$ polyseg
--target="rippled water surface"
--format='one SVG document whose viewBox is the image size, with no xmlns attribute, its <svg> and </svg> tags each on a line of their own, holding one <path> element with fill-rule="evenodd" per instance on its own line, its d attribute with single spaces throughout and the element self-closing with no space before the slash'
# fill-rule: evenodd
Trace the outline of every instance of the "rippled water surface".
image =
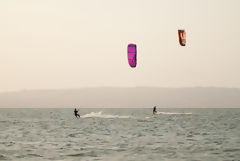
<svg viewBox="0 0 240 161">
<path fill-rule="evenodd" d="M 145 161 L 147 160 L 176 161 L 240 161 L 240 109 L 158 109 L 158 114 L 153 116 L 152 109 L 80 109 L 81 119 L 76 119 L 73 115 L 73 109 L 0 109 L 0 160 L 44 161 L 49 160 L 64 160 L 69 161 L 82 160 L 90 161 L 94 160 L 115 161 Z"/>
</svg>

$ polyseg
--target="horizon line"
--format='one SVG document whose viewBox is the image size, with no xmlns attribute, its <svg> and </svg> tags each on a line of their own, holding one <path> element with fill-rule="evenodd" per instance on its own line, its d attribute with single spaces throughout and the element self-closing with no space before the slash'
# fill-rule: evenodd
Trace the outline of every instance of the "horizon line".
<svg viewBox="0 0 240 161">
<path fill-rule="evenodd" d="M 67 88 L 44 88 L 26 89 L 12 90 L 0 91 L 0 94 L 7 93 L 15 93 L 19 92 L 34 91 L 50 91 L 67 90 L 78 90 L 83 89 L 106 88 L 114 88 L 118 89 L 122 88 L 153 88 L 170 89 L 179 89 L 202 88 L 213 88 L 230 89 L 240 89 L 240 87 L 233 87 L 215 86 L 194 86 L 176 87 L 170 87 L 152 86 L 120 86 L 93 86 L 91 87 L 85 87 Z"/>
</svg>

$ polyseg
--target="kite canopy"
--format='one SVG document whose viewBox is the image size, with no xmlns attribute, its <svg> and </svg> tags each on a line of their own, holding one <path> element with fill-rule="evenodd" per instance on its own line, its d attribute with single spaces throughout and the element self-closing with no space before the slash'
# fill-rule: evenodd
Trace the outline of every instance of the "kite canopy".
<svg viewBox="0 0 240 161">
<path fill-rule="evenodd" d="M 185 46 L 186 44 L 186 31 L 184 30 L 178 30 L 179 42 L 181 46 Z"/>
<path fill-rule="evenodd" d="M 135 44 L 129 44 L 128 47 L 128 60 L 129 64 L 132 68 L 136 67 L 137 59 L 136 60 L 137 56 L 137 48 Z"/>
</svg>

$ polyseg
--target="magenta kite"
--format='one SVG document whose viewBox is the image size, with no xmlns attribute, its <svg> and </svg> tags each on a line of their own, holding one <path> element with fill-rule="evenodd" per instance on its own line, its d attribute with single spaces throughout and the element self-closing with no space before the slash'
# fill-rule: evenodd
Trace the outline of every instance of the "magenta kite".
<svg viewBox="0 0 240 161">
<path fill-rule="evenodd" d="M 128 60 L 129 64 L 132 68 L 136 67 L 137 61 L 137 48 L 135 44 L 129 44 L 128 47 Z"/>
</svg>

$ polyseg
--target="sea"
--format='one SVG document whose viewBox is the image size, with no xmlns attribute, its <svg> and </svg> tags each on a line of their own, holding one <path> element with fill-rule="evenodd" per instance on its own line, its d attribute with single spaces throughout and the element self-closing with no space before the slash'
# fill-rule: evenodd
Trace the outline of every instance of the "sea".
<svg viewBox="0 0 240 161">
<path fill-rule="evenodd" d="M 15 161 L 120 161 L 220 161 L 240 161 L 240 108 L 227 109 L 205 108 L 157 108 L 158 113 L 154 116 L 151 108 L 79 108 L 80 119 L 74 116 L 74 109 L 68 108 L 49 108 L 45 109 L 39 108 L 0 108 L 0 160 Z"/>
</svg>

